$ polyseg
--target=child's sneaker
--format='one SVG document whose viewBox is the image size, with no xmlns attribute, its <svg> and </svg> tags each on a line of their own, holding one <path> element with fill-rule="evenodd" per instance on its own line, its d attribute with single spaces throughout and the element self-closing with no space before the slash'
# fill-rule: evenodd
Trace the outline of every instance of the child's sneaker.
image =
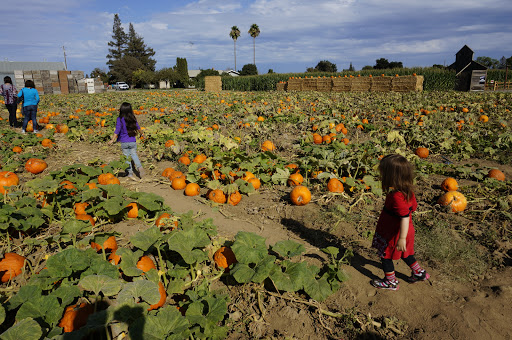
<svg viewBox="0 0 512 340">
<path fill-rule="evenodd" d="M 424 270 L 423 270 L 418 274 L 412 273 L 412 275 L 411 276 L 407 278 L 407 282 L 412 283 L 418 282 L 421 281 L 425 281 L 429 279 L 430 277 L 430 275 Z"/>
<path fill-rule="evenodd" d="M 373 286 L 380 289 L 393 290 L 398 290 L 399 286 L 398 283 L 399 281 L 398 280 L 390 281 L 384 278 L 385 279 L 381 279 L 373 280 L 371 282 L 372 286 Z"/>
</svg>

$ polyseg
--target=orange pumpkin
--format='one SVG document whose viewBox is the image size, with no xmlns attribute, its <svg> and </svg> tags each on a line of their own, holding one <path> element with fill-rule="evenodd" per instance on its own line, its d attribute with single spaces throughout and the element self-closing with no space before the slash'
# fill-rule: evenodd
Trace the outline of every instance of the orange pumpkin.
<svg viewBox="0 0 512 340">
<path fill-rule="evenodd" d="M 261 181 L 257 178 L 250 178 L 248 181 L 256 190 L 260 188 L 261 185 Z"/>
<path fill-rule="evenodd" d="M 113 177 L 116 177 L 111 173 L 103 173 L 98 176 L 98 183 L 104 185 L 108 184 L 107 183 L 107 180 Z"/>
<path fill-rule="evenodd" d="M 155 269 L 156 271 L 156 267 L 153 261 L 150 257 L 146 256 L 142 256 L 139 260 L 136 265 L 136 267 L 144 272 L 148 272 L 151 269 Z"/>
<path fill-rule="evenodd" d="M 229 270 L 229 266 L 237 262 L 235 255 L 231 248 L 227 247 L 221 247 L 221 248 L 217 250 L 214 254 L 213 259 L 214 257 L 214 261 L 218 268 L 221 268 L 226 270 L 227 271 Z"/>
<path fill-rule="evenodd" d="M 276 148 L 272 141 L 266 140 L 268 141 L 263 142 L 261 146 L 261 150 L 264 151 L 274 151 Z"/>
<path fill-rule="evenodd" d="M 322 144 L 323 139 L 321 135 L 317 133 L 314 133 L 313 136 L 313 140 L 314 144 Z"/>
<path fill-rule="evenodd" d="M 178 221 L 172 221 L 172 216 L 168 213 L 163 213 L 163 214 L 159 216 L 159 218 L 155 221 L 155 225 L 161 228 L 171 223 L 173 223 L 176 228 L 178 225 Z M 175 228 L 171 226 L 170 230 L 171 229 L 172 230 Z"/>
<path fill-rule="evenodd" d="M 226 197 L 223 191 L 219 189 L 214 189 L 216 190 L 211 190 L 208 194 L 208 199 L 216 203 L 218 203 L 222 204 L 226 203 Z"/>
<path fill-rule="evenodd" d="M 453 178 L 449 177 L 444 180 L 441 185 L 442 190 L 446 192 L 459 190 L 458 189 L 458 185 L 457 181 Z"/>
<path fill-rule="evenodd" d="M 13 147 L 12 151 L 15 153 L 20 153 L 24 150 L 19 146 L 14 146 L 16 147 Z"/>
<path fill-rule="evenodd" d="M 167 140 L 165 144 L 165 147 L 168 148 L 176 144 L 175 143 L 173 140 Z"/>
<path fill-rule="evenodd" d="M 19 184 L 19 178 L 15 173 L 8 171 L 3 171 L 1 172 L 0 173 L 0 193 L 5 194 L 7 190 L 6 187 L 14 186 Z"/>
<path fill-rule="evenodd" d="M 127 204 L 128 213 L 127 211 L 127 217 L 130 218 L 137 218 L 138 216 L 138 204 L 134 202 Z"/>
<path fill-rule="evenodd" d="M 191 162 L 190 158 L 186 155 L 183 156 L 178 159 L 178 162 L 183 164 L 185 165 L 189 165 Z"/>
<path fill-rule="evenodd" d="M 187 184 L 185 178 L 186 177 L 177 177 L 172 180 L 171 187 L 175 190 L 182 190 L 186 188 Z"/>
<path fill-rule="evenodd" d="M 505 181 L 505 174 L 501 171 L 498 169 L 491 169 L 488 173 L 488 177 L 491 178 L 495 179 L 499 181 Z"/>
<path fill-rule="evenodd" d="M 102 247 L 101 245 L 100 245 L 95 242 L 91 242 L 91 244 L 90 244 L 92 248 L 98 250 L 96 251 L 101 251 L 103 247 L 104 248 L 106 252 L 115 252 L 118 248 L 117 242 L 114 236 L 111 236 L 105 240 Z"/>
<path fill-rule="evenodd" d="M 423 158 L 427 158 L 429 154 L 429 150 L 427 148 L 423 147 L 418 147 L 415 151 L 415 153 L 418 157 Z"/>
<path fill-rule="evenodd" d="M 290 194 L 290 198 L 293 204 L 296 205 L 301 206 L 305 205 L 309 203 L 311 199 L 311 194 L 308 188 L 302 185 L 294 187 Z"/>
<path fill-rule="evenodd" d="M 173 168 L 169 167 L 167 168 L 165 168 L 162 173 L 162 176 L 165 177 L 169 178 L 170 174 L 171 176 L 174 171 L 175 173 L 175 170 Z"/>
<path fill-rule="evenodd" d="M 241 201 L 242 197 L 242 195 L 237 191 L 229 195 L 227 203 L 231 205 L 235 206 Z"/>
<path fill-rule="evenodd" d="M 195 156 L 193 160 L 192 161 L 192 162 L 201 164 L 202 163 L 207 159 L 206 155 L 202 154 L 198 154 L 200 155 Z"/>
<path fill-rule="evenodd" d="M 56 129 L 55 129 L 57 133 L 61 133 L 66 134 L 69 130 L 68 126 L 65 124 L 57 124 Z"/>
<path fill-rule="evenodd" d="M 80 215 L 75 215 L 75 217 L 78 221 L 79 220 L 89 221 L 93 227 L 95 226 L 95 222 L 94 218 L 90 215 L 86 214 L 78 214 Z"/>
<path fill-rule="evenodd" d="M 94 305 L 88 304 L 84 302 L 78 306 L 77 304 L 66 307 L 64 314 L 58 325 L 58 326 L 63 328 L 65 333 L 70 332 L 77 330 L 86 324 L 89 316 L 94 313 Z"/>
<path fill-rule="evenodd" d="M 0 262 L 0 276 L 1 274 L 0 281 L 3 283 L 7 282 L 15 277 L 21 273 L 25 263 L 25 257 L 19 255 L 15 253 L 5 253 L 3 258 Z"/>
<path fill-rule="evenodd" d="M 113 264 L 116 265 L 120 264 L 121 258 L 120 256 L 116 254 L 116 251 L 112 251 L 108 257 L 108 261 Z"/>
<path fill-rule="evenodd" d="M 340 193 L 344 192 L 344 187 L 342 183 L 336 178 L 332 178 L 328 181 L 327 188 L 329 192 Z"/>
<path fill-rule="evenodd" d="M 25 169 L 29 172 L 33 174 L 38 174 L 44 171 L 47 167 L 48 166 L 46 162 L 40 159 L 35 158 L 31 158 L 29 159 L 28 159 L 25 165 Z"/>
<path fill-rule="evenodd" d="M 155 304 L 149 306 L 148 311 L 150 311 L 156 309 L 157 309 L 163 306 L 166 300 L 167 296 L 167 294 L 162 282 L 159 281 L 158 283 L 158 287 L 160 295 L 160 300 Z"/>
<path fill-rule="evenodd" d="M 484 123 L 489 121 L 489 117 L 486 115 L 482 115 L 484 114 L 480 115 L 478 121 L 484 122 Z"/>
<path fill-rule="evenodd" d="M 461 193 L 457 191 L 449 191 L 442 195 L 438 200 L 438 204 L 451 207 L 451 211 L 453 212 L 457 212 L 464 211 L 467 205 L 467 201 L 464 195 Z"/>
<path fill-rule="evenodd" d="M 74 204 L 74 213 L 77 215 L 86 214 L 85 210 L 89 205 L 89 203 L 85 202 L 78 202 Z"/>
<path fill-rule="evenodd" d="M 287 182 L 289 186 L 294 186 L 301 185 L 303 181 L 304 180 L 302 175 L 301 174 L 297 172 L 298 173 L 291 174 L 288 179 Z"/>
<path fill-rule="evenodd" d="M 50 139 L 46 138 L 42 140 L 41 143 L 43 147 L 52 147 L 53 145 L 53 141 Z"/>
<path fill-rule="evenodd" d="M 185 188 L 185 195 L 188 196 L 195 196 L 200 194 L 200 186 L 196 183 L 188 183 Z"/>
</svg>

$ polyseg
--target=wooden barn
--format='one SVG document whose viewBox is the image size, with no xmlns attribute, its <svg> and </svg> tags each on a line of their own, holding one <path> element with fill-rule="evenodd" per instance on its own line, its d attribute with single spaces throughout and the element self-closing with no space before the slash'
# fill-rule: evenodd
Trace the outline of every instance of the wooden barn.
<svg viewBox="0 0 512 340">
<path fill-rule="evenodd" d="M 487 72 L 487 67 L 473 60 L 474 51 L 465 44 L 456 54 L 456 61 L 447 68 L 455 70 L 457 79 L 456 88 L 454 89 L 461 91 L 482 91 L 484 90 Z"/>
</svg>

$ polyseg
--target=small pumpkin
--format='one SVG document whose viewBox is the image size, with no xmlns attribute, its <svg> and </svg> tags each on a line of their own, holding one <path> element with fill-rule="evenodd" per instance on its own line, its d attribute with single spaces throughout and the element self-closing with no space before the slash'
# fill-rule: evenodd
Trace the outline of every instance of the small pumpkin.
<svg viewBox="0 0 512 340">
<path fill-rule="evenodd" d="M 98 183 L 104 185 L 106 185 L 109 178 L 116 177 L 111 173 L 103 173 L 98 176 Z"/>
<path fill-rule="evenodd" d="M 188 196 L 195 196 L 200 194 L 200 186 L 196 183 L 188 183 L 185 188 L 185 195 Z"/>
<path fill-rule="evenodd" d="M 13 147 L 12 151 L 15 153 L 19 153 L 23 152 L 23 150 L 20 146 L 17 146 Z"/>
<path fill-rule="evenodd" d="M 43 147 L 52 147 L 54 143 L 53 142 L 51 139 L 46 138 L 42 140 L 41 143 Z"/>
<path fill-rule="evenodd" d="M 146 256 L 142 256 L 139 260 L 136 265 L 136 267 L 144 272 L 148 272 L 151 269 L 155 269 L 156 271 L 156 267 L 153 261 L 150 257 Z"/>
<path fill-rule="evenodd" d="M 185 189 L 187 185 L 185 177 L 176 177 L 178 178 L 174 178 L 171 183 L 171 187 L 175 190 L 181 190 Z"/>
<path fill-rule="evenodd" d="M 76 215 L 86 214 L 85 210 L 89 205 L 89 203 L 85 202 L 78 202 L 76 203 L 75 203 L 73 208 Z"/>
<path fill-rule="evenodd" d="M 221 268 L 226 270 L 227 271 L 229 270 L 229 266 L 237 262 L 235 255 L 231 248 L 227 247 L 221 247 L 221 248 L 217 250 L 214 254 L 213 259 L 214 257 L 214 261 L 218 268 Z"/>
<path fill-rule="evenodd" d="M 313 136 L 313 140 L 314 144 L 322 144 L 323 140 L 322 136 L 320 134 L 316 133 L 314 133 Z"/>
<path fill-rule="evenodd" d="M 491 178 L 495 179 L 499 181 L 505 181 L 505 174 L 501 171 L 498 169 L 491 169 L 488 173 L 488 177 Z"/>
<path fill-rule="evenodd" d="M 79 329 L 86 324 L 89 316 L 94 313 L 94 305 L 88 304 L 84 302 L 79 305 L 76 304 L 66 307 L 64 314 L 58 325 L 58 326 L 63 328 L 65 333 L 72 332 Z"/>
<path fill-rule="evenodd" d="M 178 226 L 178 222 L 177 220 L 173 220 L 173 217 L 168 213 L 163 213 L 163 214 L 159 216 L 155 223 L 156 226 L 161 228 L 172 224 L 176 227 Z M 172 230 L 175 228 L 171 226 L 170 229 Z"/>
<path fill-rule="evenodd" d="M 218 203 L 222 204 L 226 203 L 226 197 L 223 191 L 219 189 L 214 189 L 216 190 L 211 190 L 208 194 L 208 199 L 216 203 Z"/>
<path fill-rule="evenodd" d="M 119 264 L 121 260 L 121 256 L 117 255 L 116 252 L 117 251 L 112 251 L 108 257 L 108 261 L 112 264 L 117 265 Z"/>
<path fill-rule="evenodd" d="M 165 143 L 165 147 L 168 148 L 176 144 L 175 143 L 173 140 L 167 140 Z"/>
<path fill-rule="evenodd" d="M 5 253 L 3 258 L 0 262 L 0 276 L 1 274 L 0 281 L 3 283 L 7 282 L 20 274 L 21 274 L 23 268 L 25 264 L 25 257 L 22 256 L 15 253 Z"/>
<path fill-rule="evenodd" d="M 127 213 L 127 217 L 130 218 L 137 218 L 138 216 L 138 205 L 136 202 L 132 202 L 127 205 L 128 212 Z"/>
<path fill-rule="evenodd" d="M 258 190 L 260 188 L 261 184 L 261 183 L 260 179 L 256 178 L 251 178 L 247 181 L 255 188 L 253 189 Z"/>
<path fill-rule="evenodd" d="M 296 205 L 301 206 L 305 205 L 309 203 L 311 199 L 311 193 L 307 187 L 301 185 L 294 187 L 290 194 L 290 198 L 293 204 Z"/>
<path fill-rule="evenodd" d="M 198 154 L 200 155 L 195 156 L 193 160 L 192 161 L 192 162 L 200 164 L 202 163 L 207 159 L 206 155 L 202 154 Z"/>
<path fill-rule="evenodd" d="M 262 151 L 274 151 L 276 148 L 273 142 L 272 142 L 268 140 L 262 143 L 261 148 Z"/>
<path fill-rule="evenodd" d="M 8 171 L 3 171 L 1 172 L 0 173 L 0 193 L 5 194 L 7 190 L 6 187 L 14 186 L 19 184 L 19 178 L 15 173 Z"/>
<path fill-rule="evenodd" d="M 189 157 L 186 155 L 183 156 L 178 159 L 178 162 L 183 164 L 186 165 L 190 165 L 191 161 Z"/>
<path fill-rule="evenodd" d="M 459 190 L 458 189 L 458 185 L 457 181 L 453 178 L 449 177 L 444 180 L 441 185 L 442 190 L 446 192 Z"/>
<path fill-rule="evenodd" d="M 94 218 L 90 215 L 86 214 L 78 214 L 80 215 L 75 215 L 75 218 L 78 220 L 89 221 L 91 225 L 92 226 L 94 227 L 95 226 L 95 222 Z"/>
<path fill-rule="evenodd" d="M 464 195 L 461 193 L 457 191 L 449 191 L 442 195 L 438 200 L 438 204 L 442 205 L 443 206 L 451 207 L 451 211 L 454 212 L 459 212 L 464 211 L 467 205 L 467 201 Z"/>
<path fill-rule="evenodd" d="M 291 174 L 288 179 L 287 182 L 289 186 L 294 186 L 301 185 L 303 181 L 304 180 L 302 175 L 300 173 L 296 172 L 296 173 Z"/>
<path fill-rule="evenodd" d="M 164 169 L 161 175 L 164 177 L 165 177 L 169 178 L 170 174 L 171 176 L 174 171 L 175 173 L 175 170 L 173 168 L 169 167 Z"/>
<path fill-rule="evenodd" d="M 344 187 L 341 181 L 336 178 L 332 178 L 328 181 L 327 188 L 327 189 L 329 192 L 340 193 L 344 192 Z"/>
<path fill-rule="evenodd" d="M 423 159 L 428 157 L 429 153 L 429 150 L 427 148 L 423 147 L 418 147 L 415 151 L 415 153 L 418 157 L 423 158 Z"/>
<path fill-rule="evenodd" d="M 57 125 L 55 129 L 57 133 L 61 133 L 66 134 L 69 130 L 68 126 L 65 124 L 57 124 Z"/>
<path fill-rule="evenodd" d="M 241 201 L 242 197 L 241 193 L 237 191 L 228 196 L 228 198 L 227 203 L 231 205 L 235 206 Z"/>
<path fill-rule="evenodd" d="M 101 251 L 103 247 L 104 248 L 106 252 L 115 252 L 118 248 L 117 242 L 114 236 L 110 236 L 104 241 L 103 246 L 102 246 L 95 242 L 91 242 L 91 246 L 92 248 L 98 250 L 96 251 Z"/>
<path fill-rule="evenodd" d="M 25 165 L 25 169 L 29 172 L 33 174 L 38 174 L 44 171 L 47 167 L 47 163 L 43 160 L 35 158 L 32 158 L 28 159 Z"/>
<path fill-rule="evenodd" d="M 149 306 L 148 311 L 150 311 L 156 309 L 157 309 L 163 306 L 166 300 L 167 296 L 167 294 L 162 282 L 159 281 L 158 284 L 158 288 L 160 295 L 160 300 L 155 304 Z"/>
</svg>

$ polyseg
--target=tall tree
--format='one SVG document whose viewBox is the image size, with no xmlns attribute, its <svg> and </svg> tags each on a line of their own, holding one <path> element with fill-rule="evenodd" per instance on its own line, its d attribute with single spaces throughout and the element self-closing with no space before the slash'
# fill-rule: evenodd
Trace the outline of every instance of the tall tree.
<svg viewBox="0 0 512 340">
<path fill-rule="evenodd" d="M 108 58 L 107 64 L 112 71 L 115 62 L 120 60 L 123 57 L 126 46 L 127 40 L 127 36 L 122 26 L 121 25 L 121 21 L 118 14 L 115 14 L 114 17 L 113 29 L 112 40 L 108 42 L 109 49 L 108 50 L 109 52 L 106 57 Z"/>
<path fill-rule="evenodd" d="M 125 55 L 134 57 L 139 60 L 143 64 L 146 69 L 151 71 L 155 71 L 156 60 L 150 58 L 155 55 L 155 51 L 144 43 L 144 39 L 140 35 L 136 33 L 132 23 L 130 23 L 129 26 L 129 31 L 128 31 Z"/>
<path fill-rule="evenodd" d="M 175 67 L 177 75 L 177 82 L 180 87 L 184 87 L 188 86 L 189 83 L 188 66 L 186 59 L 187 58 L 180 58 L 178 57 L 176 61 L 176 65 Z"/>
<path fill-rule="evenodd" d="M 236 42 L 238 38 L 240 35 L 240 31 L 238 27 L 236 26 L 232 26 L 229 36 L 233 39 L 234 43 L 234 62 L 235 60 L 234 67 L 234 71 L 237 71 L 236 64 Z"/>
<path fill-rule="evenodd" d="M 255 60 L 255 41 L 256 37 L 258 37 L 260 33 L 260 30 L 257 24 L 252 24 L 248 32 L 253 39 L 253 64 L 256 65 Z"/>
</svg>

